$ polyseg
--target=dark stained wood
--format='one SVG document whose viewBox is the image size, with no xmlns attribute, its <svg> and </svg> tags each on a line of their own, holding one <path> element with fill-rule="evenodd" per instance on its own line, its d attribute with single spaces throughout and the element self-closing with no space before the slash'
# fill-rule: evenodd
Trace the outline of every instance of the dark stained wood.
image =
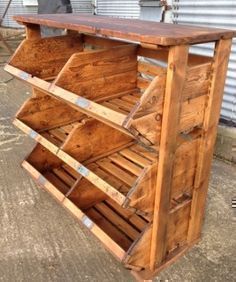
<svg viewBox="0 0 236 282">
<path fill-rule="evenodd" d="M 121 38 L 123 39 L 132 40 L 144 43 L 156 44 L 166 46 L 171 45 L 207 42 L 220 39 L 221 38 L 232 38 L 236 33 L 236 32 L 228 30 L 207 28 L 205 27 L 199 27 L 180 25 L 176 25 L 164 23 L 156 23 L 158 22 L 124 19 L 112 18 L 101 16 L 96 16 L 77 14 L 60 14 L 58 15 L 18 15 L 13 18 L 20 23 L 31 23 L 66 29 L 76 30 L 81 32 Z"/>
</svg>

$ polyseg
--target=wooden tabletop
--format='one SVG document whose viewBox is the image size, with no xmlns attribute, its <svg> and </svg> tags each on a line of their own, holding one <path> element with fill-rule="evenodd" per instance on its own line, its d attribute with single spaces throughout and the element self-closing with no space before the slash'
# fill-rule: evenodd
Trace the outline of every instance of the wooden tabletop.
<svg viewBox="0 0 236 282">
<path fill-rule="evenodd" d="M 101 16 L 96 16 L 84 14 L 36 14 L 29 14 L 25 15 L 20 15 L 14 16 L 14 19 L 20 23 L 26 24 L 29 23 L 44 25 L 46 26 L 60 28 L 74 30 L 82 32 L 125 39 L 144 43 L 161 45 L 165 46 L 197 43 L 213 41 L 223 38 L 231 38 L 236 36 L 236 31 L 212 28 L 201 27 L 182 25 L 163 23 L 133 19 L 124 19 Z"/>
</svg>

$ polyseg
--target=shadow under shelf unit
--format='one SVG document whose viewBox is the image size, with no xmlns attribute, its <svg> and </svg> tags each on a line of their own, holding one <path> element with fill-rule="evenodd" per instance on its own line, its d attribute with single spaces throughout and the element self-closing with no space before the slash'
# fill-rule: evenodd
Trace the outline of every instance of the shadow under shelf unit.
<svg viewBox="0 0 236 282">
<path fill-rule="evenodd" d="M 139 280 L 150 279 L 175 260 L 199 240 L 203 218 L 215 138 L 232 39 L 236 35 L 233 31 L 123 19 L 113 19 L 106 17 L 72 14 L 74 15 L 19 15 L 14 18 L 26 27 L 26 37 L 4 68 L 8 72 L 32 86 L 32 96 L 22 105 L 13 122 L 16 126 L 36 141 L 36 146 L 24 161 L 22 165 L 40 186 L 53 195 L 56 200 L 86 226 L 132 273 Z M 209 57 L 192 54 L 188 51 L 191 45 L 206 42 L 215 42 L 214 57 Z M 62 36 L 42 38 L 39 25 L 65 29 L 66 33 Z"/>
</svg>

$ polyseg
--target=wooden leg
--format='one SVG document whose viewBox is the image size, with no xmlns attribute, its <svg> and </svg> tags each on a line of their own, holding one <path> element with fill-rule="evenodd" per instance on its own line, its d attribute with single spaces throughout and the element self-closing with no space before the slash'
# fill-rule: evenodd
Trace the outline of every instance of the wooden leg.
<svg viewBox="0 0 236 282">
<path fill-rule="evenodd" d="M 26 39 L 37 39 L 41 38 L 41 34 L 40 25 L 34 24 L 27 24 L 26 27 Z"/>
<path fill-rule="evenodd" d="M 153 225 L 153 229 L 151 247 L 150 267 L 152 271 L 162 262 L 166 254 L 166 238 L 168 219 L 171 187 L 173 166 L 176 148 L 176 140 L 179 129 L 179 125 L 181 105 L 181 96 L 186 74 L 189 46 L 176 46 L 170 48 L 168 60 L 168 65 L 166 87 L 164 102 L 164 107 L 161 136 L 160 149 L 156 189 L 156 190 Z"/>
<path fill-rule="evenodd" d="M 205 113 L 203 128 L 204 133 L 201 142 L 199 152 L 199 157 L 197 166 L 192 203 L 188 236 L 188 242 L 191 242 L 200 236 L 201 228 L 202 224 L 207 193 L 210 173 L 215 141 L 217 132 L 217 126 L 219 118 L 224 87 L 228 63 L 232 41 L 231 39 L 224 40 L 222 39 L 216 43 L 214 58 L 212 79 L 209 94 L 209 98 Z"/>
</svg>

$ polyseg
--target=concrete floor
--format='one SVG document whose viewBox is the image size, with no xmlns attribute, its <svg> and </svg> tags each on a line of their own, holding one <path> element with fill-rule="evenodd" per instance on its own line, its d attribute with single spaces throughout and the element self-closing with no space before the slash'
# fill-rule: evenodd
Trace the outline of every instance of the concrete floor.
<svg viewBox="0 0 236 282">
<path fill-rule="evenodd" d="M 20 166 L 21 162 L 30 151 L 33 146 L 33 142 L 21 132 L 12 126 L 11 121 L 18 108 L 30 94 L 30 90 L 21 83 L 5 73 L 0 68 L 0 203 L 0 281 L 8 282 L 23 281 L 91 281 L 134 281 L 131 276 L 102 246 L 88 231 L 60 206 L 44 190 L 39 190 L 31 179 Z M 231 206 L 231 198 L 236 195 L 236 167 L 214 159 L 205 222 L 203 229 L 202 241 L 176 263 L 161 273 L 157 279 L 173 281 L 235 281 L 236 270 L 235 269 L 236 223 Z"/>
</svg>

